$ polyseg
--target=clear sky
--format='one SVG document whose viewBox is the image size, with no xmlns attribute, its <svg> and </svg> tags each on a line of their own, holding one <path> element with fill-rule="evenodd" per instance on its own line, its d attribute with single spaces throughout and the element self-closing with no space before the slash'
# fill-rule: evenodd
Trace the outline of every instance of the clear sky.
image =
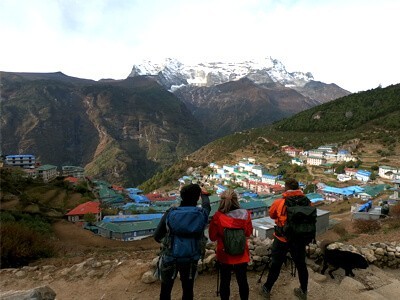
<svg viewBox="0 0 400 300">
<path fill-rule="evenodd" d="M 352 92 L 400 83 L 400 0 L 394 0 L 179 0 L 0 0 L 0 70 L 15 72 L 53 72 L 60 71 L 71 76 L 93 79 L 109 78 L 122 79 L 128 76 L 134 64 L 144 59 L 157 60 L 167 57 L 175 58 L 185 63 L 194 63 L 204 61 L 231 61 L 271 56 L 281 61 L 289 72 L 297 71 L 312 72 L 314 79 L 327 83 L 334 83 Z"/>
</svg>

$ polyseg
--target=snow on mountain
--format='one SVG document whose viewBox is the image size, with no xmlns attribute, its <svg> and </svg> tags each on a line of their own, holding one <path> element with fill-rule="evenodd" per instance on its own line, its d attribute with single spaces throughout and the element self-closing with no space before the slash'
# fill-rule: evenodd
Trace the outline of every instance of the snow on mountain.
<svg viewBox="0 0 400 300">
<path fill-rule="evenodd" d="M 175 59 L 168 58 L 161 62 L 154 62 L 147 60 L 133 66 L 132 70 L 129 77 L 144 75 L 152 76 L 156 76 L 160 83 L 172 91 L 180 88 L 186 85 L 203 86 L 212 86 L 247 77 L 254 82 L 258 84 L 262 84 L 274 82 L 290 87 L 301 87 L 314 78 L 311 73 L 294 72 L 290 73 L 281 62 L 275 59 L 269 57 L 261 60 L 251 60 L 240 62 L 215 62 L 201 63 L 193 65 L 186 65 Z"/>
</svg>

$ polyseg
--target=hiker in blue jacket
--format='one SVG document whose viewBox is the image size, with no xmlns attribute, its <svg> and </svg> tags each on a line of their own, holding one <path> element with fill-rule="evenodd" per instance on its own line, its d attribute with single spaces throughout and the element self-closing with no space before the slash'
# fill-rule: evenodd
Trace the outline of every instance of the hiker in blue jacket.
<svg viewBox="0 0 400 300">
<path fill-rule="evenodd" d="M 193 300 L 193 294 L 194 280 L 197 270 L 197 265 L 201 255 L 201 247 L 204 236 L 204 230 L 208 222 L 208 218 L 211 208 L 208 193 L 205 188 L 201 188 L 198 184 L 190 184 L 183 187 L 180 192 L 182 200 L 179 208 L 172 208 L 168 209 L 161 219 L 159 224 L 154 234 L 154 238 L 157 242 L 162 243 L 162 249 L 159 264 L 161 283 L 160 300 L 170 300 L 174 281 L 179 271 L 182 288 L 182 300 Z M 196 207 L 200 196 L 202 201 L 201 208 Z M 186 229 L 194 231 L 179 234 L 179 230 L 181 231 Z M 198 228 L 189 228 L 195 224 Z M 184 251 L 186 249 L 194 249 L 190 250 Z"/>
</svg>

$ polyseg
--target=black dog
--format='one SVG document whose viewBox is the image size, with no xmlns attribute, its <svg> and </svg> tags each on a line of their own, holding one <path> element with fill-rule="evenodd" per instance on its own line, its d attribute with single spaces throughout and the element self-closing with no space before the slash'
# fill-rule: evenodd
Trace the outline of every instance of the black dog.
<svg viewBox="0 0 400 300">
<path fill-rule="evenodd" d="M 335 249 L 333 250 L 327 249 L 328 244 L 322 248 L 323 256 L 323 267 L 320 274 L 324 274 L 328 267 L 329 266 L 333 267 L 328 272 L 331 278 L 334 279 L 332 272 L 337 270 L 337 269 L 341 268 L 345 270 L 345 275 L 354 277 L 355 276 L 352 270 L 357 268 L 364 269 L 368 268 L 368 263 L 366 259 L 360 254 L 348 251 Z"/>
</svg>

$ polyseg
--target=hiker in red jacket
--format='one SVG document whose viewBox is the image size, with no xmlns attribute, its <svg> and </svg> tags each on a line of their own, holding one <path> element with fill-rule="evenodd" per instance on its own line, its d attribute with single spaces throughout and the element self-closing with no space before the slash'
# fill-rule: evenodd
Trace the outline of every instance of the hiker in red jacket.
<svg viewBox="0 0 400 300">
<path fill-rule="evenodd" d="M 250 260 L 247 238 L 252 234 L 252 225 L 250 213 L 245 209 L 241 209 L 238 200 L 237 194 L 231 189 L 229 189 L 221 194 L 220 204 L 218 210 L 214 215 L 210 223 L 209 230 L 209 237 L 211 241 L 217 241 L 217 249 L 216 253 L 219 270 L 221 276 L 220 289 L 220 299 L 229 299 L 230 293 L 230 288 L 231 272 L 234 271 L 239 288 L 240 299 L 243 300 L 248 299 L 249 295 L 249 288 L 247 278 L 247 265 Z M 234 255 L 228 254 L 225 248 L 224 241 L 224 229 L 227 228 L 243 229 L 244 237 L 243 253 Z"/>
<path fill-rule="evenodd" d="M 307 300 L 308 272 L 306 262 L 306 244 L 301 242 L 297 242 L 288 241 L 286 237 L 282 235 L 282 230 L 287 220 L 287 216 L 285 203 L 285 199 L 291 197 L 300 197 L 304 196 L 303 192 L 299 189 L 299 183 L 294 179 L 290 178 L 285 180 L 285 191 L 282 196 L 283 198 L 276 199 L 271 206 L 269 210 L 269 216 L 275 220 L 275 229 L 271 255 L 272 262 L 269 271 L 267 280 L 260 290 L 260 293 L 264 299 L 271 299 L 271 290 L 276 280 L 278 279 L 282 265 L 286 259 L 287 252 L 289 251 L 297 269 L 300 283 L 300 288 L 295 288 L 294 293 L 298 299 Z"/>
</svg>

